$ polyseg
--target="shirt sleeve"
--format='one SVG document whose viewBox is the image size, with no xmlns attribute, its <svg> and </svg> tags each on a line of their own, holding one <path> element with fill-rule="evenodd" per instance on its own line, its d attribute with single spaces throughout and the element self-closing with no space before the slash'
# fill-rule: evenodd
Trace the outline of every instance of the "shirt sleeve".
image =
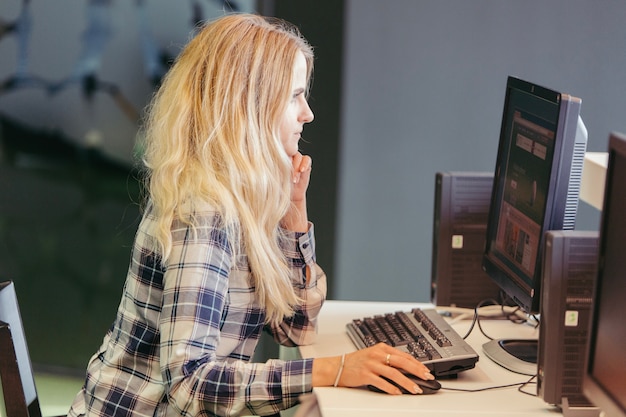
<svg viewBox="0 0 626 417">
<path fill-rule="evenodd" d="M 295 346 L 313 344 L 317 333 L 317 318 L 326 296 L 326 277 L 324 271 L 316 264 L 314 229 L 313 224 L 309 222 L 309 229 L 307 233 L 285 232 L 287 238 L 283 243 L 283 249 L 292 270 L 292 282 L 295 292 L 302 300 L 302 304 L 296 307 L 294 316 L 286 317 L 279 325 L 268 325 L 268 329 L 278 343 L 285 346 Z"/>
<path fill-rule="evenodd" d="M 216 353 L 220 341 L 221 321 L 228 295 L 229 277 L 232 267 L 231 252 L 224 232 L 214 225 L 198 226 L 195 231 L 183 224 L 175 223 L 172 229 L 173 245 L 164 275 L 163 305 L 160 323 L 161 369 L 165 383 L 170 387 L 167 400 L 172 408 L 181 415 L 204 415 L 208 411 L 217 415 L 271 414 L 295 405 L 300 394 L 311 391 L 312 359 L 290 361 L 270 360 L 265 363 L 251 363 L 233 358 L 219 357 Z M 293 267 L 299 271 L 298 293 L 316 300 L 310 306 L 305 303 L 298 314 L 281 326 L 286 337 L 295 341 L 310 340 L 307 335 L 315 329 L 315 320 L 310 320 L 317 314 L 323 298 L 317 288 L 319 276 L 316 268 L 312 270 L 314 276 L 307 285 L 303 284 L 305 266 L 314 267 L 312 233 L 299 236 L 293 260 Z M 243 333 L 246 323 L 241 323 Z M 307 254 L 301 253 L 302 248 Z"/>
</svg>

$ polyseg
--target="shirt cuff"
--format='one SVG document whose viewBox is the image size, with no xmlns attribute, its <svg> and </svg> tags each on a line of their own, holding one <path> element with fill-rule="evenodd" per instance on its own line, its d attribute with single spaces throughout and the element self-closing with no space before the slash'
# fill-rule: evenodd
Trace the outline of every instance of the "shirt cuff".
<svg viewBox="0 0 626 417">
<path fill-rule="evenodd" d="M 283 400 L 285 406 L 290 407 L 296 405 L 301 394 L 312 392 L 312 376 L 313 358 L 306 358 L 308 359 L 292 360 L 284 362 L 283 371 L 281 381 Z"/>
<path fill-rule="evenodd" d="M 315 262 L 315 246 L 314 227 L 313 223 L 309 222 L 309 228 L 307 232 L 303 233 L 296 233 L 296 238 L 298 245 L 299 250 L 303 257 L 305 264 L 310 265 Z"/>
</svg>

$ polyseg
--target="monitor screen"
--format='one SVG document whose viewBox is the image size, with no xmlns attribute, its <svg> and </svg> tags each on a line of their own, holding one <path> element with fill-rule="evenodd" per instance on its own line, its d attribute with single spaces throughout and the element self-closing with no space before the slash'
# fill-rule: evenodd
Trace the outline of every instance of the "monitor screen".
<svg viewBox="0 0 626 417">
<path fill-rule="evenodd" d="M 609 138 L 608 159 L 600 233 L 598 273 L 594 295 L 594 306 L 588 343 L 586 368 L 583 378 L 583 393 L 609 417 L 619 416 L 626 417 L 626 355 L 623 350 L 626 345 L 626 327 L 623 322 L 626 315 L 626 269 L 624 263 L 626 252 L 624 241 L 626 234 L 626 153 L 626 136 L 612 132 Z"/>
<path fill-rule="evenodd" d="M 528 313 L 538 313 L 541 278 L 541 261 L 545 232 L 549 230 L 568 230 L 574 228 L 587 136 L 586 130 L 579 116 L 581 100 L 517 78 L 509 77 L 507 81 L 505 99 L 488 221 L 483 267 L 487 273 L 511 299 Z"/>
</svg>

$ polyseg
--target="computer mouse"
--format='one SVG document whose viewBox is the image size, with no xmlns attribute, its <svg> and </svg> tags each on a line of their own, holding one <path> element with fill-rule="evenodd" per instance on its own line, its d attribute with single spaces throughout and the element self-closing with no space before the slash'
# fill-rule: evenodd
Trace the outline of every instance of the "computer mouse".
<svg viewBox="0 0 626 417">
<path fill-rule="evenodd" d="M 424 380 L 416 376 L 408 374 L 404 374 L 423 390 L 422 394 L 425 395 L 429 394 L 433 394 L 440 390 L 441 384 L 436 380 Z M 403 394 L 413 394 L 393 381 L 385 377 L 381 377 L 400 389 Z M 376 392 L 385 392 L 372 385 L 368 385 L 369 389 Z"/>
</svg>

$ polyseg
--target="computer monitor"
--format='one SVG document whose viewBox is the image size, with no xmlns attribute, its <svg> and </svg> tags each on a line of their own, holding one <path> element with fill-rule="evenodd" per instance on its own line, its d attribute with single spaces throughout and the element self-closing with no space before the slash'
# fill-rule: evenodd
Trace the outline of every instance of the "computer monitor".
<svg viewBox="0 0 626 417">
<path fill-rule="evenodd" d="M 603 210 L 601 216 L 598 268 L 594 298 L 594 304 L 587 349 L 587 357 L 582 385 L 584 394 L 609 417 L 626 417 L 626 355 L 623 350 L 626 345 L 626 327 L 623 322 L 626 315 L 626 247 L 623 240 L 626 235 L 626 152 L 626 136 L 619 133 L 611 133 L 609 137 L 608 154 Z"/>
<path fill-rule="evenodd" d="M 529 314 L 538 313 L 540 308 L 541 264 L 545 232 L 551 230 L 574 230 L 587 136 L 587 132 L 580 116 L 581 99 L 514 77 L 508 77 L 506 87 L 505 98 L 486 235 L 483 269 L 516 304 Z M 509 360 L 518 359 L 536 365 L 537 341 L 498 341 L 497 358 L 489 351 L 484 351 L 491 359 L 512 370 Z"/>
</svg>

